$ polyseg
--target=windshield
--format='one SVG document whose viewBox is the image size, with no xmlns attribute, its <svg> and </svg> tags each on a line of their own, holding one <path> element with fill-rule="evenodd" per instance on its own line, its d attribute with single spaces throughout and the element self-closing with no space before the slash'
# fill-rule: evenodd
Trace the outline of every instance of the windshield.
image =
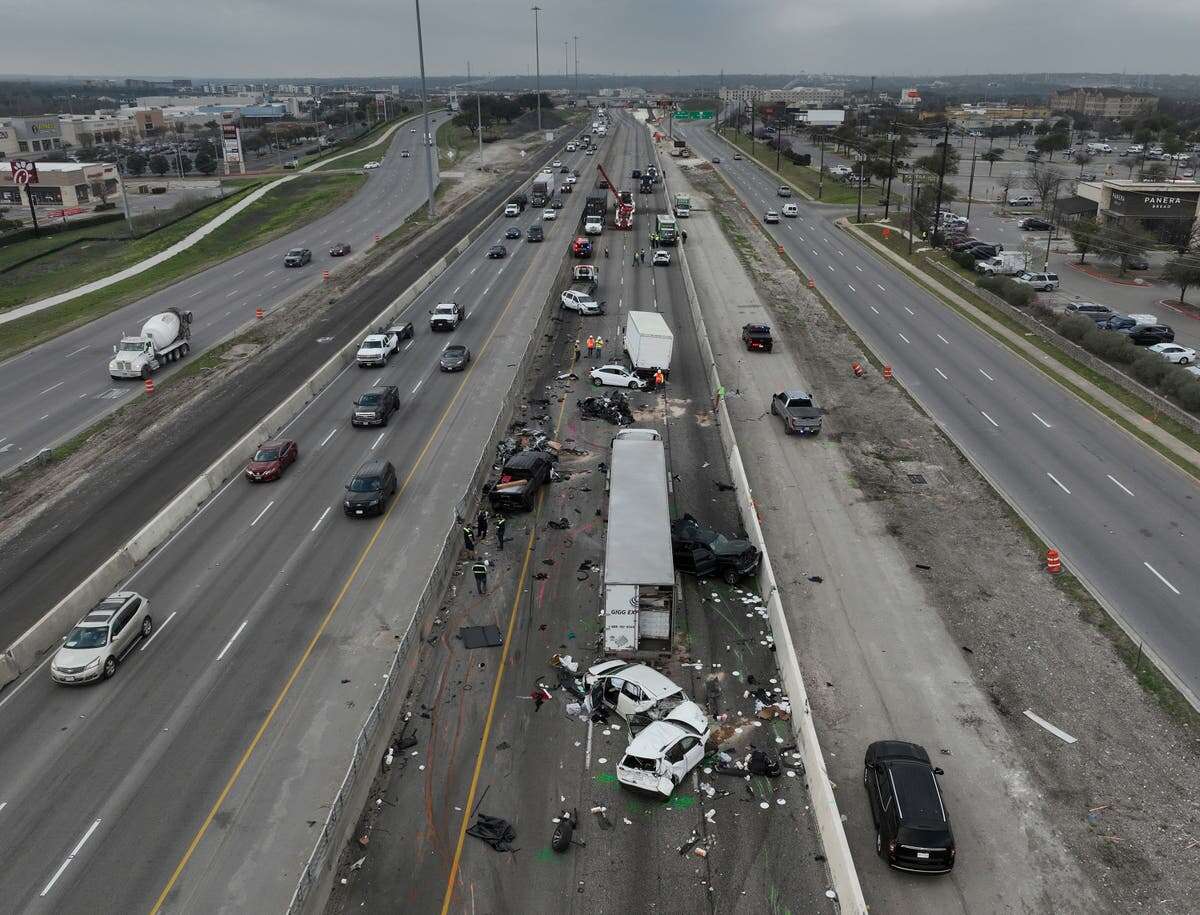
<svg viewBox="0 0 1200 915">
<path fill-rule="evenodd" d="M 300 256 L 304 253 L 302 249 L 293 249 L 288 252 L 289 256 Z"/>
<path fill-rule="evenodd" d="M 450 357 L 460 357 L 464 355 L 465 351 L 465 347 L 457 346 L 447 348 L 444 352 L 444 355 Z"/>
<path fill-rule="evenodd" d="M 369 339 L 369 340 L 364 341 L 361 347 L 363 349 L 369 349 L 382 348 L 383 342 L 379 340 L 373 340 Z"/>
<path fill-rule="evenodd" d="M 119 347 L 119 352 L 142 352 L 144 348 L 144 343 L 139 340 L 129 340 L 125 341 L 122 341 Z"/>
<path fill-rule="evenodd" d="M 446 304 L 444 305 L 439 305 L 435 311 L 442 314 L 449 314 L 453 313 L 454 309 L 454 305 L 450 304 Z"/>
<path fill-rule="evenodd" d="M 276 449 L 262 449 L 255 454 L 253 460 L 256 462 L 269 462 L 277 460 L 279 457 L 279 451 Z"/>
<path fill-rule="evenodd" d="M 366 493 L 379 491 L 381 487 L 379 478 L 370 478 L 356 477 L 352 482 L 350 488 L 352 492 Z"/>
<path fill-rule="evenodd" d="M 374 393 L 368 393 L 361 396 L 359 402 L 360 406 L 368 407 L 377 405 L 381 400 L 381 395 Z"/>
<path fill-rule="evenodd" d="M 95 627 L 77 627 L 71 631 L 64 643 L 64 647 L 74 649 L 87 649 L 103 647 L 108 642 L 108 630 L 106 626 L 97 626 Z"/>
</svg>

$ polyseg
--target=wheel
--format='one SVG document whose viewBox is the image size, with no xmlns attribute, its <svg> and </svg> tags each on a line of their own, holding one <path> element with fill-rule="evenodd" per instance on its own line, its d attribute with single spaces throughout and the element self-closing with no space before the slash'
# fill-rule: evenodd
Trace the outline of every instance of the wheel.
<svg viewBox="0 0 1200 915">
<path fill-rule="evenodd" d="M 182 356 L 187 356 L 190 352 L 190 343 L 184 343 L 180 351 Z"/>
<path fill-rule="evenodd" d="M 635 380 L 631 380 L 627 386 L 630 390 L 636 389 L 640 387 L 639 383 Z"/>
<path fill-rule="evenodd" d="M 141 631 L 142 636 L 148 638 L 153 631 L 153 622 L 151 617 L 148 615 L 142 620 Z"/>
<path fill-rule="evenodd" d="M 594 387 L 602 387 L 602 381 L 597 378 L 592 379 L 592 383 Z"/>
<path fill-rule="evenodd" d="M 117 667 L 117 662 L 115 657 L 110 656 L 106 660 L 104 664 L 102 673 L 103 679 L 109 679 L 114 675 Z"/>
<path fill-rule="evenodd" d="M 770 411 L 772 415 L 778 415 L 776 404 L 773 399 L 770 407 Z"/>
<path fill-rule="evenodd" d="M 739 581 L 740 576 L 736 570 L 732 569 L 728 569 L 723 572 L 722 577 L 725 583 L 729 585 L 734 585 Z"/>
<path fill-rule="evenodd" d="M 1188 365 L 1190 361 L 1188 357 L 1185 356 L 1180 359 L 1179 363 L 1182 367 Z"/>
</svg>

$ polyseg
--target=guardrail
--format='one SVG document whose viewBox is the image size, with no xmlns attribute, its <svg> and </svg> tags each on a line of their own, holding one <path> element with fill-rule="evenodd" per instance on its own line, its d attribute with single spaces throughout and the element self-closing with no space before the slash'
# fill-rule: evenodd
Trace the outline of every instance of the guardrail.
<svg viewBox="0 0 1200 915">
<path fill-rule="evenodd" d="M 832 782 L 825 764 L 805 684 L 763 532 L 751 499 L 752 492 L 726 405 L 722 398 L 716 406 L 717 424 L 742 518 L 752 541 L 761 552 L 760 583 L 765 594 L 772 634 L 776 647 L 776 658 L 792 710 L 792 731 L 804 758 L 808 787 L 832 885 L 841 911 L 864 915 L 868 909 L 845 833 Z M 714 396 L 721 386 L 714 355 L 686 256 L 686 246 L 681 244 L 678 252 L 688 300 L 710 389 Z M 664 174 L 664 190 L 670 199 L 667 179 Z"/>
</svg>

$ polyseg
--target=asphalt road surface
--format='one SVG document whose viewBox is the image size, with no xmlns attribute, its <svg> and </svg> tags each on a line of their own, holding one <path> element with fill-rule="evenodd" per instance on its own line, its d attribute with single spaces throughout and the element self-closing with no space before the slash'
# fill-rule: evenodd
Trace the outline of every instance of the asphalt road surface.
<svg viewBox="0 0 1200 915">
<path fill-rule="evenodd" d="M 664 802 L 616 785 L 613 772 L 629 736 L 619 717 L 594 726 L 563 714 L 570 697 L 557 689 L 547 706 L 536 711 L 526 695 L 536 681 L 556 682 L 546 660 L 554 653 L 570 654 L 584 667 L 597 661 L 599 572 L 580 573 L 581 564 L 603 564 L 607 506 L 604 471 L 615 426 L 581 419 L 575 400 L 592 393 L 585 374 L 593 366 L 620 359 L 619 332 L 629 310 L 660 311 L 676 335 L 670 382 L 662 392 L 631 394 L 639 426 L 659 429 L 668 453 L 673 517 L 688 512 L 731 532 L 738 527 L 734 498 L 713 486 L 725 467 L 717 432 L 710 422 L 704 371 L 679 266 L 633 265 L 632 251 L 647 246 L 655 212 L 667 212 L 661 185 L 653 196 L 636 193 L 635 229 L 626 233 L 607 226 L 599 241 L 610 248 L 610 259 L 596 258 L 607 315 L 582 317 L 565 312 L 550 351 L 528 381 L 529 398 L 550 398 L 546 407 L 531 407 L 527 422 L 546 428 L 577 454 L 564 454 L 559 466 L 571 478 L 548 486 L 540 513 L 512 515 L 503 553 L 488 539 L 478 550 L 493 561 L 486 598 L 477 595 L 466 560 L 455 591 L 446 595 L 423 643 L 407 732 L 419 738 L 391 773 L 373 829 L 366 862 L 344 889 L 336 884 L 327 915 L 367 911 L 437 912 L 447 899 L 450 911 L 541 912 L 557 909 L 585 912 L 768 912 L 774 908 L 811 913 L 831 910 L 818 840 L 801 779 L 794 767 L 777 779 L 724 778 L 703 764 Z M 740 735 L 722 742 L 742 756 L 751 741 L 774 750 L 791 742 L 789 725 L 780 721 L 747 721 L 754 711 L 745 690 L 778 677 L 772 652 L 758 633 L 762 622 L 733 587 L 685 576 L 673 650 L 654 658 L 697 701 L 742 727 Z M 604 165 L 620 189 L 634 186 L 630 173 L 655 159 L 647 128 L 618 113 Z M 500 855 L 470 836 L 455 855 L 464 815 L 478 801 L 480 811 L 512 822 L 520 852 Z M 515 617 L 506 661 L 500 649 L 466 650 L 455 637 L 460 626 L 494 621 L 504 634 L 511 614 Z M 575 364 L 578 381 L 560 381 L 575 338 L 598 333 L 608 342 L 603 359 Z M 582 845 L 556 855 L 549 846 L 554 820 L 564 808 L 579 810 Z M 690 835 L 708 850 L 706 858 L 687 853 Z M 567 530 L 551 529 L 546 521 L 567 518 Z M 544 411 L 550 420 L 538 423 L 531 414 Z"/>
<path fill-rule="evenodd" d="M 347 241 L 358 254 L 370 247 L 375 233 L 386 236 L 427 200 L 425 162 L 417 133 L 402 125 L 396 132 L 379 169 L 370 171 L 365 185 L 345 204 L 318 220 L 252 250 L 214 266 L 0 363 L 0 474 L 82 430 L 142 391 L 140 379 L 114 381 L 106 372 L 113 348 L 123 334 L 136 334 L 147 318 L 171 306 L 193 311 L 192 358 L 252 320 L 258 306 L 270 311 L 297 293 L 320 283 L 322 269 L 334 272 L 353 257 L 330 258 L 330 245 Z M 283 255 L 292 247 L 310 247 L 314 259 L 304 268 L 284 268 Z M 441 111 L 430 118 L 433 131 L 449 116 Z M 399 151 L 409 148 L 412 157 L 400 158 Z"/>
<path fill-rule="evenodd" d="M 1111 608 L 1115 609 L 1194 694 L 1200 694 L 1200 622 L 1195 613 L 1195 596 L 1200 585 L 1196 545 L 1190 542 L 1200 531 L 1200 506 L 1195 482 L 880 260 L 835 226 L 829 209 L 796 199 L 801 216 L 765 228 L 787 251 L 851 325 L 896 370 L 921 403 L 988 478 L 1062 554 L 1065 562 Z M 705 158 L 723 157 L 719 168 L 754 214 L 778 207 L 775 181 L 750 161 L 733 161 L 728 145 L 703 128 L 683 127 L 692 149 Z"/>
<path fill-rule="evenodd" d="M 383 370 L 348 367 L 282 433 L 299 441 L 300 459 L 279 482 L 255 486 L 236 476 L 126 583 L 151 600 L 156 634 L 131 652 L 112 681 L 77 689 L 53 686 L 44 663 L 0 696 L 0 806 L 6 826 L 0 833 L 0 851 L 9 862 L 0 875 L 0 895 L 12 909 L 28 912 L 150 911 L 162 900 L 165 911 L 279 911 L 285 908 L 334 791 L 344 775 L 350 749 L 438 550 L 446 525 L 490 430 L 583 205 L 579 194 L 567 199 L 562 222 L 548 223 L 545 244 L 509 243 L 510 257 L 495 261 L 484 256 L 509 225 L 532 221 L 499 219 L 408 309 L 417 335 Z M 395 464 L 402 487 L 382 521 L 344 516 L 343 485 L 363 460 L 386 457 Z M 399 386 L 403 410 L 384 428 L 352 428 L 348 419 L 357 394 L 376 381 Z M 431 334 L 425 311 L 443 300 L 466 306 L 467 320 L 451 334 Z M 476 356 L 465 375 L 440 373 L 437 358 L 447 342 L 466 343 Z"/>
</svg>

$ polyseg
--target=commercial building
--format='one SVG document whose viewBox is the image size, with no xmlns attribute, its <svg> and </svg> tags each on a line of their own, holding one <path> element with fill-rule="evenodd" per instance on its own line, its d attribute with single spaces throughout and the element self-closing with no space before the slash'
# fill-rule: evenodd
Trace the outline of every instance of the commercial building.
<svg viewBox="0 0 1200 915">
<path fill-rule="evenodd" d="M 728 102 L 739 102 L 745 104 L 774 103 L 779 102 L 790 108 L 812 108 L 817 109 L 844 104 L 845 92 L 842 88 L 808 87 L 796 87 L 785 89 L 768 89 L 752 86 L 744 86 L 737 88 L 721 87 L 719 91 L 720 100 Z"/>
<path fill-rule="evenodd" d="M 912 87 L 901 90 L 897 104 L 901 109 L 913 109 L 917 107 L 921 104 L 922 100 L 918 88 Z"/>
<path fill-rule="evenodd" d="M 120 196 L 120 177 L 115 165 L 106 163 L 59 163 L 37 162 L 38 183 L 29 185 L 35 205 L 57 207 L 65 211 L 113 200 Z M 13 183 L 10 168 L 0 168 L 0 204 L 18 205 L 28 202 L 19 187 Z M 50 213 L 54 217 L 73 213 Z"/>
<path fill-rule="evenodd" d="M 1156 109 L 1159 100 L 1157 96 L 1125 89 L 1124 88 L 1076 88 L 1050 92 L 1049 105 L 1050 110 L 1083 114 L 1092 117 L 1119 119 L 1152 113 Z"/>
<path fill-rule="evenodd" d="M 241 107 L 237 117 L 244 128 L 254 128 L 281 122 L 288 117 L 288 107 L 284 104 L 266 104 Z"/>
<path fill-rule="evenodd" d="M 13 117 L 4 119 L 0 124 L 12 134 L 11 140 L 16 144 L 16 155 L 33 154 L 61 149 L 63 141 L 59 121 L 57 115 L 45 115 L 38 117 Z"/>
<path fill-rule="evenodd" d="M 127 115 L 95 114 L 91 115 L 58 115 L 62 143 L 77 149 L 98 145 L 138 139 L 146 134 L 137 118 Z"/>
<path fill-rule="evenodd" d="M 1139 228 L 1162 240 L 1170 240 L 1178 236 L 1181 226 L 1190 224 L 1200 218 L 1200 184 L 1195 181 L 1148 182 L 1119 179 L 1106 179 L 1098 181 L 1077 183 L 1076 196 L 1062 202 L 1055 212 L 1066 219 L 1091 216 L 1105 222 L 1115 221 L 1133 228 Z"/>
</svg>

